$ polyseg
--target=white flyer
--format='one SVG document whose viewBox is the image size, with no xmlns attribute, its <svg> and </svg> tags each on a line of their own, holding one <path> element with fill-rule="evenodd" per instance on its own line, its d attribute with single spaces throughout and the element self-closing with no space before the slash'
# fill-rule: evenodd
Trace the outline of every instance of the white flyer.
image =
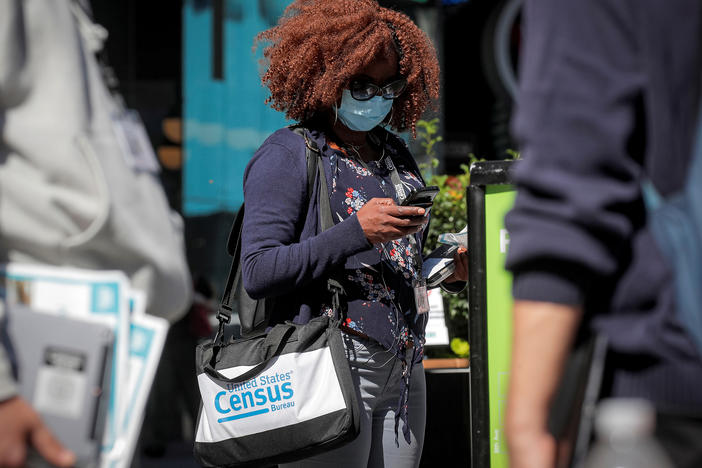
<svg viewBox="0 0 702 468">
<path fill-rule="evenodd" d="M 134 317 L 136 315 L 146 315 L 147 298 L 147 294 L 143 291 L 135 289 L 132 289 L 130 293 L 129 303 L 130 317 Z"/>
<path fill-rule="evenodd" d="M 125 274 L 119 271 L 109 271 L 87 270 L 64 267 L 10 263 L 0 266 L 0 275 L 4 280 L 3 297 L 9 303 L 24 304 L 42 312 L 97 321 L 108 324 L 114 331 L 115 339 L 114 344 L 109 404 L 102 449 L 103 454 L 113 449 L 119 432 L 118 422 L 122 409 L 121 405 L 124 400 L 129 348 L 129 306 L 128 301 L 129 281 Z"/>
<path fill-rule="evenodd" d="M 102 467 L 117 468 L 127 468 L 131 465 L 144 417 L 146 404 L 157 369 L 165 341 L 169 325 L 165 319 L 145 314 L 144 309 L 145 301 L 138 299 L 131 301 L 133 306 L 130 327 L 130 334 L 128 368 L 128 373 L 125 392 L 126 398 L 122 406 L 123 412 L 120 416 L 117 441 L 113 449 L 103 457 Z M 144 295 L 138 295 L 143 299 Z"/>
</svg>

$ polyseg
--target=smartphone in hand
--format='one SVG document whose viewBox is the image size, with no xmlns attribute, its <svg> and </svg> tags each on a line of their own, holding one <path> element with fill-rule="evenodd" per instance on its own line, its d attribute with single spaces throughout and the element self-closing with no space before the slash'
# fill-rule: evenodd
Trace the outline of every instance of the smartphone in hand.
<svg viewBox="0 0 702 468">
<path fill-rule="evenodd" d="M 417 207 L 428 208 L 432 206 L 433 200 L 439 192 L 439 186 L 427 186 L 429 187 L 424 187 L 414 190 L 405 198 L 401 204 L 401 206 L 413 206 Z"/>
</svg>

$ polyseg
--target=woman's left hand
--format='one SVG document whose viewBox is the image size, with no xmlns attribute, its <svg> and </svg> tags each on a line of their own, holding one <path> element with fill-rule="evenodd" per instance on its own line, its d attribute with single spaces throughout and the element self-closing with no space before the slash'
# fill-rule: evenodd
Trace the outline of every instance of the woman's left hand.
<svg viewBox="0 0 702 468">
<path fill-rule="evenodd" d="M 468 264 L 467 249 L 463 247 L 459 247 L 457 251 L 454 254 L 454 261 L 455 269 L 453 273 L 448 277 L 443 281 L 449 283 L 461 281 L 464 282 L 468 280 Z"/>
</svg>

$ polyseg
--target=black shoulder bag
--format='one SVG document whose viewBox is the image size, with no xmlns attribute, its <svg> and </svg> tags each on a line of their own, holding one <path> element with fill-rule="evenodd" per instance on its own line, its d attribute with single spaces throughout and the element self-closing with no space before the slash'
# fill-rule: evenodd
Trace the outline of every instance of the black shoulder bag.
<svg viewBox="0 0 702 468">
<path fill-rule="evenodd" d="M 213 341 L 198 346 L 196 352 L 197 379 L 202 400 L 195 437 L 194 454 L 204 467 L 235 467 L 271 465 L 299 460 L 337 447 L 351 441 L 358 435 L 360 418 L 356 395 L 338 324 L 341 318 L 340 299 L 343 290 L 338 282 L 328 279 L 328 287 L 332 295 L 334 317 L 320 316 L 303 325 L 288 322 L 273 326 L 269 332 L 253 333 L 268 324 L 267 307 L 245 309 L 248 337 L 224 342 L 223 327 L 230 319 L 233 286 L 238 280 L 237 297 L 242 291 L 239 267 L 241 212 L 231 234 L 237 236 L 232 268 L 218 314 L 219 329 Z M 323 231 L 333 225 L 325 175 L 319 151 L 303 132 L 306 142 L 308 165 L 308 187 L 318 178 L 320 183 L 320 218 Z"/>
</svg>

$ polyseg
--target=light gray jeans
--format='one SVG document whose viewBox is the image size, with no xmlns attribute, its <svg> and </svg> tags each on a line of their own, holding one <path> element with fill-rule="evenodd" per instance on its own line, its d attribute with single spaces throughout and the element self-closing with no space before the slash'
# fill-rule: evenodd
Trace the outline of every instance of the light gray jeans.
<svg viewBox="0 0 702 468">
<path fill-rule="evenodd" d="M 414 365 L 411 376 L 408 407 L 411 436 L 411 444 L 407 444 L 402 433 L 402 420 L 398 429 L 399 448 L 395 442 L 395 412 L 399 401 L 402 388 L 402 362 L 374 341 L 343 334 L 346 349 L 360 407 L 360 433 L 355 440 L 337 449 L 297 462 L 279 465 L 279 468 L 329 467 L 336 468 L 416 468 L 419 464 L 423 445 L 426 416 L 426 390 L 424 370 L 422 363 Z"/>
</svg>

